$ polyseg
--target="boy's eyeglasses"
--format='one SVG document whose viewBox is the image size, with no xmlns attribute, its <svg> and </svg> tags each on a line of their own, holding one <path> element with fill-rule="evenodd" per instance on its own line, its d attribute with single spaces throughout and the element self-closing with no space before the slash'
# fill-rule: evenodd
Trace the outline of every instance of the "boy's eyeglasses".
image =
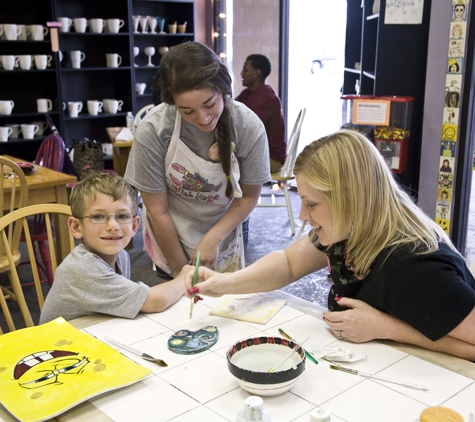
<svg viewBox="0 0 475 422">
<path fill-rule="evenodd" d="M 125 214 L 108 215 L 102 214 L 95 214 L 82 217 L 76 217 L 80 219 L 88 218 L 91 223 L 94 224 L 104 224 L 108 222 L 111 216 L 114 216 L 115 220 L 120 224 L 126 224 L 131 223 L 133 222 L 136 215 L 130 214 L 132 213 L 129 213 Z"/>
</svg>

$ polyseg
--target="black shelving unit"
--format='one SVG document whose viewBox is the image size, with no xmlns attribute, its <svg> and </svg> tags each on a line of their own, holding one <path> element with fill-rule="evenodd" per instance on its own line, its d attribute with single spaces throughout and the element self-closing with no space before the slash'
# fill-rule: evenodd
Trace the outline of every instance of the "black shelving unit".
<svg viewBox="0 0 475 422">
<path fill-rule="evenodd" d="M 422 119 L 426 72 L 430 11 L 431 2 L 424 2 L 422 24 L 384 24 L 386 0 L 380 0 L 380 11 L 377 15 L 372 13 L 373 0 L 347 0 L 347 22 L 343 94 L 355 94 L 355 83 L 358 78 L 361 86 L 360 94 L 382 96 L 392 95 L 414 97 L 413 115 L 408 155 L 408 162 L 406 171 L 396 176 L 403 185 L 416 197 L 419 175 L 420 148 L 422 133 Z M 360 62 L 360 69 L 355 69 L 355 62 Z"/>
<path fill-rule="evenodd" d="M 20 70 L 6 71 L 0 68 L 0 100 L 12 100 L 16 104 L 11 115 L 0 115 L 0 126 L 7 124 L 22 124 L 45 119 L 43 115 L 37 112 L 36 98 L 50 98 L 54 105 L 51 115 L 67 146 L 72 145 L 73 139 L 86 137 L 101 142 L 110 142 L 105 127 L 116 126 L 125 126 L 125 117 L 128 111 L 135 113 L 144 106 L 153 102 L 151 84 L 159 68 L 160 55 L 159 48 L 163 46 L 171 47 L 177 44 L 195 39 L 195 5 L 193 0 L 116 0 L 112 8 L 110 2 L 92 0 L 21 0 L 9 1 L 12 7 L 2 7 L 2 21 L 24 25 L 43 24 L 54 21 L 59 17 L 77 17 L 110 19 L 115 18 L 124 20 L 125 24 L 116 35 L 104 32 L 99 34 L 91 33 L 88 28 L 85 33 L 76 33 L 73 25 L 68 33 L 59 32 L 59 44 L 62 55 L 51 51 L 50 32 L 43 41 L 12 41 L 0 40 L 0 55 L 26 55 L 46 54 L 54 56 L 50 67 L 45 70 Z M 0 154 L 8 154 L 32 161 L 44 136 L 31 140 L 10 138 L 8 142 L 0 143 Z M 161 16 L 166 18 L 165 34 L 136 34 L 133 30 L 132 15 Z M 101 100 L 106 99 L 123 100 L 122 108 L 117 114 L 103 113 L 93 117 L 87 113 L 87 100 Z M 86 55 L 80 69 L 73 69 L 69 54 L 73 50 L 83 51 Z M 69 117 L 67 105 L 68 101 L 82 101 L 83 108 L 77 119 Z M 122 63 L 118 68 L 106 68 L 106 56 L 109 52 L 121 55 Z M 187 32 L 183 34 L 168 34 L 168 23 L 176 22 L 180 23 L 187 22 Z M 152 59 L 154 66 L 147 66 L 148 59 L 143 50 L 149 46 L 155 47 L 156 52 Z M 147 87 L 143 95 L 136 95 L 135 88 L 136 82 L 145 82 Z M 139 47 L 139 55 L 134 58 L 133 46 Z"/>
</svg>

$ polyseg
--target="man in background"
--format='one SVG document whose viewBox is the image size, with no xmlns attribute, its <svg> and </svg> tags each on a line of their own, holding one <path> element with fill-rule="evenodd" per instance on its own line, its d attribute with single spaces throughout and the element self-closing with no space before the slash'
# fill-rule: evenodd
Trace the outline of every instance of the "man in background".
<svg viewBox="0 0 475 422">
<path fill-rule="evenodd" d="M 259 54 L 253 54 L 248 56 L 241 71 L 242 83 L 245 88 L 239 95 L 236 100 L 243 103 L 257 115 L 263 121 L 266 131 L 269 145 L 271 173 L 279 172 L 286 158 L 286 148 L 285 125 L 281 101 L 272 87 L 264 82 L 271 71 L 271 65 L 269 60 L 266 56 Z"/>
</svg>

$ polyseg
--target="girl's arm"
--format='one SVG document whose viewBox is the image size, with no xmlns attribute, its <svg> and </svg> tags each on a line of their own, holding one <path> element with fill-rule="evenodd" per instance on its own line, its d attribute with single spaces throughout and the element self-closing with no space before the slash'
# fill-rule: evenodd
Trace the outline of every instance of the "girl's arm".
<svg viewBox="0 0 475 422">
<path fill-rule="evenodd" d="M 168 206 L 167 193 L 159 194 L 153 194 L 141 192 L 142 199 L 147 210 L 147 214 L 150 221 L 158 244 L 168 261 L 173 271 L 173 277 L 176 277 L 188 262 L 187 258 L 180 243 L 174 223 L 168 211 Z"/>
</svg>

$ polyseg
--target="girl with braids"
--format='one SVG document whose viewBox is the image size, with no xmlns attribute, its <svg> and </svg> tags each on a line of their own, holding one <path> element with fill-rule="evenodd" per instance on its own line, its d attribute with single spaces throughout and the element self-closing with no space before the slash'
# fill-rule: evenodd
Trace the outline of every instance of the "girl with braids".
<svg viewBox="0 0 475 422">
<path fill-rule="evenodd" d="M 464 261 L 443 230 L 419 208 L 396 182 L 390 169 L 374 145 L 360 133 L 342 130 L 308 145 L 297 158 L 294 171 L 302 201 L 300 219 L 312 226 L 309 236 L 305 236 L 282 251 L 271 253 L 243 270 L 230 274 L 218 274 L 206 268 L 199 268 L 199 283 L 192 288 L 192 272 L 185 275 L 185 290 L 188 295 L 199 294 L 214 296 L 269 291 L 283 287 L 310 273 L 328 266 L 333 282 L 328 298 L 328 311 L 323 313 L 323 319 L 338 339 L 359 343 L 377 339 L 393 340 L 447 353 L 470 360 L 475 360 L 475 281 Z"/>
<path fill-rule="evenodd" d="M 262 186 L 270 177 L 268 145 L 264 126 L 258 117 L 242 104 L 232 100 L 232 83 L 229 71 L 212 50 L 198 42 L 188 42 L 173 47 L 164 55 L 160 63 L 160 74 L 162 103 L 149 111 L 136 129 L 134 142 L 128 162 L 125 179 L 140 191 L 145 208 L 143 217 L 144 243 L 147 251 L 156 265 L 158 277 L 166 280 L 176 276 L 187 263 L 194 264 L 199 250 L 201 254 L 200 265 L 222 272 L 234 271 L 244 267 L 242 224 L 256 205 Z"/>
</svg>

